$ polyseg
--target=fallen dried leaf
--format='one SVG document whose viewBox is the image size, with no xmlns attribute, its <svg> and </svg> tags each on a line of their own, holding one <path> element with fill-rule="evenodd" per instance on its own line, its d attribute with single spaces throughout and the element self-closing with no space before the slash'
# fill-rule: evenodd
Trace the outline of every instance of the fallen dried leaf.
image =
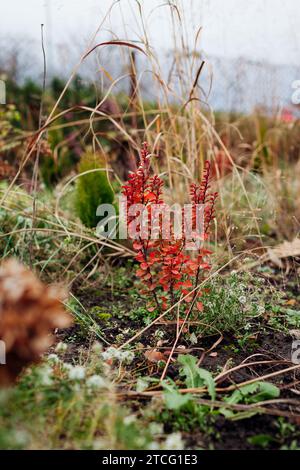
<svg viewBox="0 0 300 470">
<path fill-rule="evenodd" d="M 164 354 L 160 352 L 155 349 L 153 349 L 146 351 L 144 354 L 148 361 L 151 362 L 158 363 L 156 362 L 162 361 L 166 362 L 166 358 Z"/>
<path fill-rule="evenodd" d="M 268 253 L 270 261 L 271 261 L 277 266 L 281 268 L 283 267 L 282 259 L 292 257 L 296 257 L 300 256 L 300 238 L 295 238 L 292 242 L 285 241 L 282 243 L 271 249 L 271 248 L 268 249 Z"/>
<path fill-rule="evenodd" d="M 294 306 L 296 303 L 297 302 L 296 299 L 292 299 L 288 300 L 285 304 L 285 305 Z"/>
</svg>

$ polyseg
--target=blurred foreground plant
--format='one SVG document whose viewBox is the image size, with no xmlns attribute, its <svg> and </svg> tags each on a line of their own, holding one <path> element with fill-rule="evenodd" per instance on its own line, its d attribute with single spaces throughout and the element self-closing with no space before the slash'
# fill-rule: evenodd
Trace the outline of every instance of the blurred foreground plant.
<svg viewBox="0 0 300 470">
<path fill-rule="evenodd" d="M 4 342 L 6 353 L 6 364 L 0 365 L 0 386 L 14 382 L 23 368 L 31 363 L 38 361 L 40 357 L 49 347 L 53 341 L 52 331 L 56 328 L 65 328 L 71 324 L 71 317 L 65 310 L 62 303 L 64 293 L 56 287 L 44 285 L 33 273 L 14 259 L 10 259 L 2 263 L 0 270 L 0 340 Z"/>
</svg>

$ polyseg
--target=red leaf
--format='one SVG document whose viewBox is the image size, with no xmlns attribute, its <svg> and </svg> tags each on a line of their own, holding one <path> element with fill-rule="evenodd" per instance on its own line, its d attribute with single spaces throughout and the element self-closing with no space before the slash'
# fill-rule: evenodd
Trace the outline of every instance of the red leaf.
<svg viewBox="0 0 300 470">
<path fill-rule="evenodd" d="M 138 242 L 139 241 L 134 241 L 133 243 L 133 247 L 135 250 L 139 250 L 142 249 L 143 246 L 142 243 Z"/>
<path fill-rule="evenodd" d="M 182 287 L 192 287 L 193 284 L 192 283 L 190 280 L 185 280 L 187 281 L 181 282 Z"/>
<path fill-rule="evenodd" d="M 198 266 L 202 269 L 210 269 L 211 266 L 207 263 L 203 263 Z"/>
<path fill-rule="evenodd" d="M 144 195 L 144 199 L 145 201 L 149 201 L 151 202 L 156 201 L 156 195 L 152 192 L 150 192 Z"/>
<path fill-rule="evenodd" d="M 139 268 L 136 272 L 136 276 L 138 277 L 142 277 L 144 274 L 144 272 L 140 269 Z"/>
<path fill-rule="evenodd" d="M 148 307 L 147 309 L 150 313 L 154 311 L 155 311 L 155 307 Z"/>
</svg>

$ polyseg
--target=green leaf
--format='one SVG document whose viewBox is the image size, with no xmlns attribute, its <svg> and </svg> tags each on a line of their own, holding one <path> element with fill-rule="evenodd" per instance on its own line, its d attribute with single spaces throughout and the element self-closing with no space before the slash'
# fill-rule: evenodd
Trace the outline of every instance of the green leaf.
<svg viewBox="0 0 300 470">
<path fill-rule="evenodd" d="M 148 388 L 149 386 L 149 381 L 145 378 L 139 377 L 137 381 L 136 387 L 136 391 L 138 392 L 142 392 Z"/>
<path fill-rule="evenodd" d="M 199 369 L 197 365 L 197 360 L 194 356 L 188 355 L 179 355 L 178 358 L 178 362 L 183 366 L 180 370 L 180 374 L 184 376 L 185 376 L 185 381 L 187 388 L 197 388 L 203 386 L 203 380 L 199 375 L 198 370 L 199 372 Z"/>
<path fill-rule="evenodd" d="M 300 327 L 300 311 L 290 309 L 286 309 L 287 318 L 286 316 L 286 318 L 289 325 L 297 327 Z"/>
<path fill-rule="evenodd" d="M 215 400 L 216 397 L 215 384 L 214 380 L 210 372 L 205 369 L 201 368 L 199 368 L 199 375 L 207 386 L 208 390 L 208 392 L 212 400 Z"/>
<path fill-rule="evenodd" d="M 166 382 L 162 383 L 164 390 L 164 398 L 167 408 L 173 410 L 177 410 L 181 408 L 191 401 L 192 397 L 190 394 L 182 394 L 175 388 L 175 384 L 173 383 L 170 384 Z"/>
<path fill-rule="evenodd" d="M 185 376 L 185 381 L 187 388 L 195 388 L 202 387 L 205 385 L 207 386 L 208 392 L 212 399 L 214 400 L 216 396 L 215 387 L 215 383 L 213 378 L 210 372 L 197 366 L 197 360 L 194 356 L 188 355 L 178 355 L 178 362 L 183 366 L 180 370 L 181 375 Z"/>
<path fill-rule="evenodd" d="M 268 447 L 268 445 L 275 439 L 271 436 L 266 434 L 258 434 L 247 439 L 250 444 L 264 448 Z"/>
<path fill-rule="evenodd" d="M 276 386 L 268 382 L 257 382 L 244 386 L 239 389 L 234 391 L 231 396 L 224 399 L 227 403 L 235 404 L 243 402 L 248 403 L 257 403 L 262 401 L 279 397 L 280 391 Z"/>
<path fill-rule="evenodd" d="M 268 382 L 259 382 L 259 388 L 258 392 L 253 398 L 253 402 L 258 402 L 271 399 L 278 398 L 280 395 L 280 389 L 274 385 Z"/>
<path fill-rule="evenodd" d="M 250 418 L 254 416 L 259 413 L 260 413 L 258 409 L 250 409 L 252 410 L 242 411 L 241 411 L 233 413 L 231 417 L 231 421 L 236 421 Z"/>
</svg>

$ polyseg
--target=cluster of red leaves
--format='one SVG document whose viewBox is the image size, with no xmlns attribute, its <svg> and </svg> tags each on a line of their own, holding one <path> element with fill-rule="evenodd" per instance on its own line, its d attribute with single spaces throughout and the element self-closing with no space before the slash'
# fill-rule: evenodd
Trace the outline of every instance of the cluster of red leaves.
<svg viewBox="0 0 300 470">
<path fill-rule="evenodd" d="M 204 239 L 208 238 L 211 221 L 215 218 L 215 210 L 214 208 L 216 199 L 218 195 L 218 192 L 209 193 L 209 182 L 211 167 L 210 162 L 206 161 L 203 175 L 202 180 L 200 184 L 192 183 L 190 186 L 190 195 L 191 201 L 193 205 L 193 224 L 195 224 L 196 216 L 196 210 L 195 208 L 198 203 L 204 205 Z"/>
<path fill-rule="evenodd" d="M 139 263 L 139 268 L 136 273 L 142 281 L 148 292 L 152 293 L 154 304 L 149 304 L 149 311 L 155 310 L 164 311 L 182 298 L 187 303 L 195 303 L 198 310 L 202 311 L 202 303 L 198 298 L 202 293 L 198 290 L 194 291 L 197 286 L 211 267 L 207 259 L 211 252 L 201 245 L 194 256 L 186 252 L 186 241 L 184 235 L 179 239 L 175 238 L 170 227 L 171 238 L 164 239 L 161 227 L 157 239 L 145 239 L 141 236 L 134 240 L 133 247 L 137 253 L 135 258 Z M 123 195 L 126 196 L 127 220 L 128 227 L 135 217 L 129 214 L 129 210 L 132 204 L 142 204 L 148 215 L 149 221 L 151 216 L 151 209 L 154 204 L 164 204 L 162 197 L 163 182 L 157 175 L 150 177 L 150 155 L 147 144 L 144 143 L 141 153 L 139 166 L 136 172 L 129 175 L 128 181 L 123 187 Z M 190 184 L 190 194 L 192 206 L 192 228 L 195 229 L 196 215 L 196 205 L 204 204 L 204 234 L 200 236 L 206 240 L 208 238 L 210 225 L 215 216 L 214 209 L 217 193 L 209 193 L 210 162 L 206 161 L 201 184 Z"/>
</svg>

